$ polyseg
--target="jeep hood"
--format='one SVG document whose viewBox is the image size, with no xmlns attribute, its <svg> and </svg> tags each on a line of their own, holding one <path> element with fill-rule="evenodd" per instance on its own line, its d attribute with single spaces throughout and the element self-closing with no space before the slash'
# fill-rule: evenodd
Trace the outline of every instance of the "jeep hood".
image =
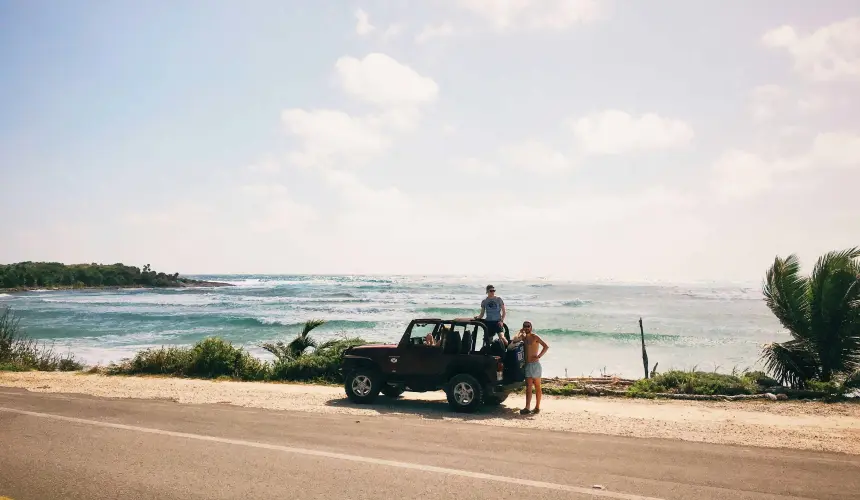
<svg viewBox="0 0 860 500">
<path fill-rule="evenodd" d="M 392 352 L 397 349 L 397 344 L 372 344 L 370 345 L 364 345 L 351 347 L 344 352 L 345 355 L 350 355 L 372 357 L 376 355 L 381 355 Z"/>
</svg>

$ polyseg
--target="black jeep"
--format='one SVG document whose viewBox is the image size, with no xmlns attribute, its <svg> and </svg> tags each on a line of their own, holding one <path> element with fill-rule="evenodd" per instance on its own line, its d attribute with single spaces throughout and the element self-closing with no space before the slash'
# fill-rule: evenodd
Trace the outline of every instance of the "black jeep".
<svg viewBox="0 0 860 500">
<path fill-rule="evenodd" d="M 372 403 L 380 393 L 388 397 L 397 398 L 405 391 L 420 392 L 444 390 L 450 405 L 455 411 L 472 412 L 482 404 L 501 404 L 511 391 L 524 385 L 524 363 L 523 348 L 520 344 L 508 350 L 504 349 L 498 341 L 492 342 L 485 341 L 486 326 L 483 321 L 467 318 L 450 320 L 436 319 L 416 319 L 411 321 L 398 344 L 384 345 L 366 345 L 349 348 L 344 354 L 341 368 L 344 375 L 345 392 L 350 400 L 357 403 Z M 510 339 L 508 327 L 504 324 L 504 335 Z"/>
</svg>

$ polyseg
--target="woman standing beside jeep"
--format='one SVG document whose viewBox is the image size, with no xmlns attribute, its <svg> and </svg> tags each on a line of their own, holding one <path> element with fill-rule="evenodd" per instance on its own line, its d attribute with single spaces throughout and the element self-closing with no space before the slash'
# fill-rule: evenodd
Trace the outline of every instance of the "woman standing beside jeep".
<svg viewBox="0 0 860 500">
<path fill-rule="evenodd" d="M 548 345 L 534 332 L 530 321 L 525 321 L 522 327 L 512 340 L 512 344 L 519 341 L 524 342 L 526 361 L 525 367 L 526 387 L 526 407 L 519 412 L 522 414 L 539 413 L 542 393 L 541 388 L 541 384 L 542 368 L 539 360 L 548 351 Z M 528 410 L 531 404 L 532 389 L 535 391 L 535 407 L 533 411 Z M 538 345 L 543 347 L 538 353 Z"/>
</svg>

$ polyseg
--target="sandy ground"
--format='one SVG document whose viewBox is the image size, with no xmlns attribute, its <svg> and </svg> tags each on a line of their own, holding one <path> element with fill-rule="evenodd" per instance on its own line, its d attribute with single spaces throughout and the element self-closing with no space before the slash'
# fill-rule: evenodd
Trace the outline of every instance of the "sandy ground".
<svg viewBox="0 0 860 500">
<path fill-rule="evenodd" d="M 524 396 L 512 395 L 502 408 L 485 410 L 472 415 L 450 413 L 443 393 L 406 393 L 400 400 L 392 401 L 382 396 L 371 406 L 354 405 L 348 402 L 341 388 L 309 385 L 195 380 L 171 378 L 88 375 L 80 373 L 0 372 L 0 386 L 24 388 L 35 392 L 72 393 L 114 398 L 163 399 L 195 404 L 224 404 L 280 410 L 359 415 L 385 415 L 409 418 L 452 420 L 483 425 L 554 430 L 637 437 L 669 438 L 700 442 L 840 452 L 860 455 L 860 404 L 844 403 L 746 401 L 742 402 L 662 401 L 599 397 L 544 397 L 541 414 L 522 417 L 515 411 L 524 404 Z"/>
</svg>

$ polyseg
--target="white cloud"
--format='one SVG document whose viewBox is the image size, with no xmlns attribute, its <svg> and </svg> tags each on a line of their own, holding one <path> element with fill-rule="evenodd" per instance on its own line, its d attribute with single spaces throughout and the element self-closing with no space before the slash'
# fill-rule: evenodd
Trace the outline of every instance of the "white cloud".
<svg viewBox="0 0 860 500">
<path fill-rule="evenodd" d="M 563 154 L 544 143 L 535 139 L 528 139 L 524 141 L 504 146 L 501 152 L 501 157 L 516 168 L 537 172 L 554 173 L 566 171 L 573 167 L 573 163 Z"/>
<path fill-rule="evenodd" d="M 616 110 L 608 110 L 568 122 L 582 152 L 586 154 L 603 155 L 622 154 L 627 152 L 677 148 L 685 146 L 691 143 L 695 135 L 691 126 L 682 120 L 662 117 L 653 113 L 648 113 L 635 117 L 625 112 Z"/>
<path fill-rule="evenodd" d="M 309 224 L 317 220 L 318 216 L 315 210 L 310 206 L 298 203 L 286 197 L 282 197 L 267 202 L 263 209 L 249 220 L 248 225 L 252 232 L 262 233 L 301 231 Z"/>
<path fill-rule="evenodd" d="M 495 175 L 500 171 L 496 166 L 492 164 L 473 157 L 456 159 L 452 162 L 456 168 L 471 174 L 484 175 Z"/>
<path fill-rule="evenodd" d="M 280 172 L 281 167 L 278 162 L 271 158 L 267 158 L 257 163 L 249 165 L 246 167 L 250 172 L 262 174 L 274 174 Z"/>
<path fill-rule="evenodd" d="M 365 11 L 361 9 L 357 9 L 354 14 L 357 20 L 356 27 L 356 34 L 363 36 L 368 34 L 375 30 L 375 28 L 369 21 L 369 15 Z"/>
<path fill-rule="evenodd" d="M 803 166 L 809 168 L 855 168 L 860 169 L 860 135 L 842 132 L 820 133 L 813 140 L 812 150 L 808 158 L 803 161 Z"/>
<path fill-rule="evenodd" d="M 856 169 L 860 172 L 860 135 L 840 132 L 818 134 L 813 140 L 806 153 L 790 157 L 767 159 L 748 151 L 731 150 L 722 155 L 712 166 L 712 187 L 718 194 L 728 198 L 739 198 L 752 196 L 772 189 L 783 179 L 797 183 L 796 175 L 806 172 L 840 169 Z"/>
<path fill-rule="evenodd" d="M 354 173 L 341 170 L 328 169 L 323 171 L 323 178 L 327 184 L 338 189 L 343 199 L 365 211 L 376 208 L 385 211 L 396 210 L 407 208 L 410 204 L 409 198 L 404 195 L 398 188 L 392 186 L 380 189 L 375 189 L 368 186 L 357 177 Z"/>
<path fill-rule="evenodd" d="M 362 59 L 347 56 L 339 58 L 335 65 L 339 81 L 344 91 L 355 97 L 380 106 L 409 106 L 429 103 L 436 99 L 439 88 L 433 79 L 421 75 L 413 69 L 382 53 L 370 53 Z"/>
<path fill-rule="evenodd" d="M 386 109 L 380 112 L 367 115 L 364 119 L 369 125 L 384 130 L 403 132 L 415 129 L 421 117 L 421 113 L 417 107 L 401 107 L 399 108 L 392 108 Z"/>
<path fill-rule="evenodd" d="M 261 198 L 282 196 L 286 195 L 287 191 L 286 187 L 281 184 L 275 183 L 269 183 L 265 184 L 255 184 L 242 186 L 242 192 L 248 195 Z"/>
<path fill-rule="evenodd" d="M 722 155 L 712 166 L 714 190 L 723 197 L 735 198 L 750 196 L 770 189 L 773 184 L 772 178 L 774 171 L 774 166 L 760 157 L 750 152 L 738 150 L 730 150 Z"/>
<path fill-rule="evenodd" d="M 602 2 L 595 0 L 456 0 L 457 5 L 468 10 L 487 21 L 499 32 L 525 30 L 562 30 L 577 24 L 589 23 L 599 19 L 602 12 Z"/>
<path fill-rule="evenodd" d="M 288 134 L 297 138 L 301 146 L 289 154 L 288 158 L 291 163 L 306 167 L 313 166 L 330 168 L 334 166 L 352 166 L 362 164 L 386 151 L 393 143 L 393 134 L 414 130 L 421 117 L 421 106 L 433 102 L 438 92 L 438 85 L 431 79 L 421 75 L 409 67 L 384 54 L 372 53 L 361 59 L 342 57 L 336 62 L 335 69 L 339 82 L 346 93 L 383 108 L 376 112 L 361 116 L 355 116 L 339 110 L 321 109 L 310 110 L 290 109 L 283 111 L 282 118 Z"/>
<path fill-rule="evenodd" d="M 753 117 L 756 121 L 765 121 L 773 118 L 784 105 L 784 103 L 790 94 L 788 90 L 778 85 L 770 84 L 759 86 L 753 89 L 751 99 L 752 99 L 751 110 Z"/>
<path fill-rule="evenodd" d="M 520 244 L 491 245 L 494 251 L 487 253 L 487 245 L 463 243 L 474 239 L 467 236 L 463 242 L 446 245 L 433 245 L 439 235 L 464 235 L 473 234 L 476 222 L 486 219 L 486 197 L 432 191 L 403 192 L 395 187 L 370 187 L 352 172 L 330 170 L 324 173 L 326 183 L 338 190 L 349 204 L 348 209 L 336 213 L 324 234 L 315 237 L 319 248 L 325 249 L 326 260 L 340 272 L 381 272 L 390 273 L 413 272 L 417 261 L 421 266 L 421 274 L 491 273 L 509 276 L 521 273 L 567 273 L 579 259 L 593 258 L 591 245 L 575 245 L 587 233 L 590 242 L 600 241 L 603 246 L 620 232 L 631 233 L 636 237 L 654 237 L 657 243 L 644 252 L 657 258 L 671 259 L 663 254 L 682 238 L 692 237 L 696 247 L 706 229 L 702 224 L 695 224 L 689 209 L 695 205 L 697 199 L 659 186 L 640 191 L 621 193 L 596 193 L 586 190 L 564 198 L 538 197 L 531 199 L 512 199 L 493 208 L 495 218 L 506 221 L 498 236 L 505 241 L 516 239 Z M 347 241 L 350 259 L 332 257 L 343 248 Z M 625 250 L 604 250 L 623 259 Z M 411 230 L 391 230 L 407 227 Z"/>
<path fill-rule="evenodd" d="M 801 35 L 791 26 L 785 25 L 766 32 L 761 41 L 768 47 L 786 50 L 793 60 L 795 71 L 815 81 L 855 80 L 860 79 L 860 17 L 854 17 L 822 27 L 807 35 Z"/>
<path fill-rule="evenodd" d="M 773 84 L 768 84 L 755 87 L 751 93 L 750 111 L 754 120 L 761 122 L 771 121 L 777 118 L 796 118 L 798 114 L 803 115 L 809 115 L 822 112 L 831 106 L 830 99 L 823 95 L 814 93 L 805 88 L 800 91 L 792 91 L 784 87 Z"/>
<path fill-rule="evenodd" d="M 214 207 L 208 204 L 189 201 L 177 203 L 165 208 L 161 209 L 139 212 L 132 212 L 122 217 L 123 221 L 128 224 L 140 226 L 147 226 L 154 230 L 159 229 L 174 228 L 192 225 L 206 219 L 215 212 Z"/>
<path fill-rule="evenodd" d="M 392 140 L 376 125 L 367 118 L 354 117 L 342 111 L 320 109 L 308 111 L 300 109 L 287 109 L 282 114 L 282 119 L 289 134 L 298 138 L 302 144 L 300 150 L 291 152 L 288 157 L 293 164 L 304 167 L 329 165 L 335 162 L 362 163 L 388 149 Z"/>
<path fill-rule="evenodd" d="M 802 97 L 797 100 L 797 108 L 801 113 L 808 114 L 819 113 L 831 107 L 831 100 L 821 95 L 810 95 L 812 96 Z"/>
<path fill-rule="evenodd" d="M 309 223 L 318 218 L 316 210 L 309 206 L 294 201 L 289 195 L 289 191 L 284 185 L 277 183 L 262 183 L 241 186 L 241 192 L 250 198 L 245 206 L 254 212 L 246 219 L 247 227 L 252 231 L 258 233 L 266 233 L 284 231 L 301 230 Z"/>
<path fill-rule="evenodd" d="M 423 29 L 415 38 L 415 41 L 420 44 L 425 43 L 433 39 L 440 38 L 447 38 L 453 36 L 455 32 L 453 24 L 448 21 L 446 21 L 440 24 L 436 25 L 427 24 Z"/>
<path fill-rule="evenodd" d="M 395 38 L 399 36 L 403 32 L 405 28 L 403 24 L 399 23 L 393 23 L 388 26 L 382 35 L 383 40 L 390 40 Z"/>
<path fill-rule="evenodd" d="M 688 209 L 696 205 L 697 201 L 694 196 L 687 195 L 661 186 L 656 186 L 631 193 L 619 194 L 593 193 L 571 196 L 562 201 L 555 201 L 545 205 L 510 204 L 503 208 L 504 219 L 512 224 L 520 223 L 523 229 L 529 228 L 533 231 L 545 227 L 549 233 L 551 227 L 565 227 L 575 220 L 580 227 L 592 227 L 611 222 L 621 222 L 630 217 L 643 213 L 644 210 L 662 208 L 674 210 Z"/>
</svg>

